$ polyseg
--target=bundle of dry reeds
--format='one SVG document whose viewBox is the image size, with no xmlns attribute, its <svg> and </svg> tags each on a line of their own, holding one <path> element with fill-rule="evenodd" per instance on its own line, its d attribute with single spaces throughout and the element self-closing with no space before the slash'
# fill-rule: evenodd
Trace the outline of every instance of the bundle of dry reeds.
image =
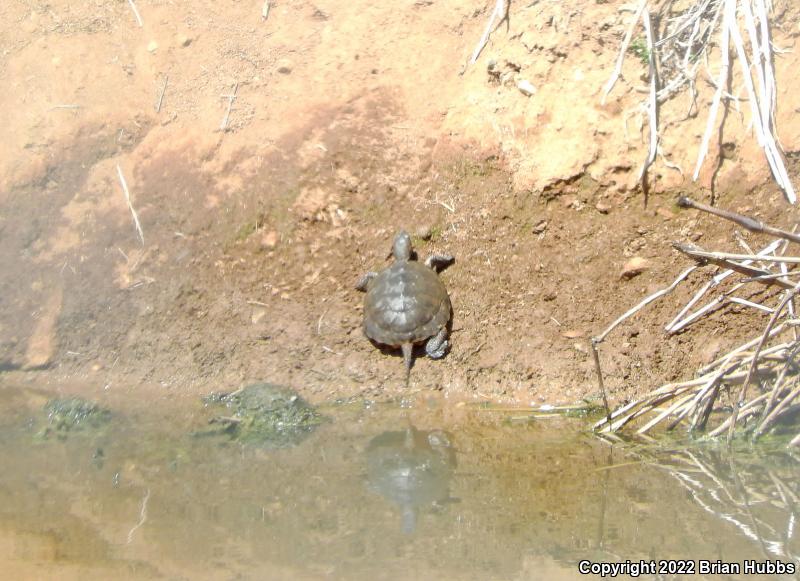
<svg viewBox="0 0 800 581">
<path fill-rule="evenodd" d="M 683 0 L 640 0 L 622 42 L 614 70 L 604 89 L 602 98 L 604 102 L 621 76 L 624 59 L 631 46 L 635 30 L 640 24 L 644 30 L 644 39 L 635 52 L 648 62 L 649 74 L 648 98 L 641 103 L 639 110 L 649 120 L 649 152 L 640 170 L 640 179 L 645 195 L 648 189 L 647 172 L 659 154 L 664 157 L 659 145 L 659 108 L 662 103 L 682 93 L 689 94 L 687 117 L 698 112 L 696 83 L 700 74 L 715 87 L 715 92 L 709 108 L 706 129 L 700 144 L 693 180 L 697 180 L 718 122 L 720 103 L 733 104 L 739 109 L 738 91 L 732 88 L 735 80 L 746 92 L 752 118 L 752 127 L 775 180 L 791 203 L 795 203 L 796 195 L 784 163 L 784 156 L 777 138 L 775 118 L 777 91 L 773 65 L 775 48 L 772 41 L 770 17 L 772 0 L 699 0 L 687 2 Z M 718 60 L 718 71 L 712 72 L 709 55 L 713 47 Z M 740 66 L 735 79 L 733 66 L 737 61 Z M 676 167 L 664 158 L 665 165 Z"/>
<path fill-rule="evenodd" d="M 611 324 L 604 332 L 591 340 L 600 387 L 604 390 L 597 347 L 616 326 L 651 302 L 669 293 L 699 267 L 711 264 L 718 267 L 717 272 L 703 285 L 665 328 L 668 335 L 680 331 L 723 306 L 733 303 L 769 313 L 770 317 L 764 329 L 750 340 L 699 369 L 693 379 L 661 386 L 644 397 L 621 407 L 596 424 L 595 428 L 604 431 L 616 431 L 640 417 L 643 421 L 637 432 L 643 434 L 662 424 L 671 429 L 683 424 L 692 432 L 707 432 L 711 437 L 726 433 L 729 441 L 738 428 L 758 438 L 786 419 L 800 411 L 800 368 L 795 360 L 800 350 L 800 340 L 797 329 L 800 322 L 796 315 L 794 300 L 800 288 L 800 269 L 789 269 L 800 262 L 800 256 L 785 255 L 790 243 L 800 243 L 800 236 L 762 223 L 749 217 L 704 205 L 682 196 L 679 200 L 680 207 L 701 210 L 729 220 L 751 231 L 776 236 L 775 240 L 759 251 L 754 251 L 740 238 L 744 253 L 709 252 L 690 244 L 674 244 L 675 248 L 698 263 L 682 273 L 671 285 L 646 298 Z M 725 278 L 742 277 L 731 286 L 721 286 Z M 790 443 L 800 446 L 800 432 Z M 764 292 L 752 293 L 753 286 Z"/>
</svg>

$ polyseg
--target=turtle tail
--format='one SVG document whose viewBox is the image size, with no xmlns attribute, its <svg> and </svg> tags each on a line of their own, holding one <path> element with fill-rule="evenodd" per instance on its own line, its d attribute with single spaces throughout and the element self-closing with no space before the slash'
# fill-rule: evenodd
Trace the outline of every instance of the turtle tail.
<svg viewBox="0 0 800 581">
<path fill-rule="evenodd" d="M 412 355 L 413 347 L 412 343 L 403 343 L 401 347 L 403 354 L 406 371 L 405 380 L 405 385 L 407 388 L 409 384 L 410 374 L 412 363 Z"/>
</svg>

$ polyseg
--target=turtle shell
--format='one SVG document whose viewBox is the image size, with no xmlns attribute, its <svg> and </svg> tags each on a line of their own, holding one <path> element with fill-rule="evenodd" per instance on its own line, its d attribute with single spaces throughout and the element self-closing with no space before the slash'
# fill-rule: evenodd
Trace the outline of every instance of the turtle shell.
<svg viewBox="0 0 800 581">
<path fill-rule="evenodd" d="M 372 282 L 365 297 L 364 310 L 364 332 L 372 341 L 391 346 L 399 346 L 405 343 L 416 343 L 435 335 L 449 322 L 451 314 L 451 303 L 447 291 L 435 271 L 416 261 L 399 261 L 379 273 Z"/>
</svg>

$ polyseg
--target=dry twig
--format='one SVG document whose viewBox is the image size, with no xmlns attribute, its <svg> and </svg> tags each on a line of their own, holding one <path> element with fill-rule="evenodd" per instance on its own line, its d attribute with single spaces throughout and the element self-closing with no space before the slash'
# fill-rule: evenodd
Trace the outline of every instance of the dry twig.
<svg viewBox="0 0 800 581">
<path fill-rule="evenodd" d="M 127 205 L 132 215 L 136 231 L 140 239 L 142 245 L 144 246 L 144 237 L 142 228 L 139 220 L 138 215 L 133 206 L 127 184 L 120 166 L 121 165 L 117 164 L 117 169 L 119 180 L 121 184 Z"/>
</svg>

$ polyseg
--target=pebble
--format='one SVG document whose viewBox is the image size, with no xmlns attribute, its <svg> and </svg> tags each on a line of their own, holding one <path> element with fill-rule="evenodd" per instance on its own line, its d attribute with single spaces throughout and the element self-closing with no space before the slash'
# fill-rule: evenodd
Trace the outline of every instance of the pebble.
<svg viewBox="0 0 800 581">
<path fill-rule="evenodd" d="M 548 221 L 546 220 L 542 220 L 532 227 L 532 232 L 535 234 L 539 234 L 545 231 L 548 225 Z"/>
<path fill-rule="evenodd" d="M 523 94 L 527 96 L 531 96 L 535 94 L 536 90 L 535 86 L 526 79 L 518 80 L 517 87 Z"/>
<path fill-rule="evenodd" d="M 277 65 L 277 71 L 282 74 L 290 74 L 293 69 L 291 61 L 287 59 L 281 59 Z"/>
<path fill-rule="evenodd" d="M 620 278 L 627 280 L 632 278 L 640 274 L 649 268 L 650 266 L 649 262 L 641 256 L 635 256 L 627 261 L 624 265 L 621 273 Z"/>
<path fill-rule="evenodd" d="M 432 235 L 432 229 L 430 225 L 424 225 L 417 228 L 415 233 L 417 237 L 421 239 L 426 241 L 431 239 Z"/>
<path fill-rule="evenodd" d="M 595 208 L 599 213 L 604 214 L 608 214 L 611 209 L 611 205 L 605 200 L 601 200 L 596 203 Z"/>
<path fill-rule="evenodd" d="M 273 249 L 277 246 L 278 242 L 278 233 L 273 230 L 265 233 L 262 237 L 260 243 L 261 247 L 265 249 Z"/>
<path fill-rule="evenodd" d="M 151 40 L 147 46 L 147 50 L 152 53 L 156 51 L 158 48 L 158 44 L 155 40 Z"/>
</svg>

